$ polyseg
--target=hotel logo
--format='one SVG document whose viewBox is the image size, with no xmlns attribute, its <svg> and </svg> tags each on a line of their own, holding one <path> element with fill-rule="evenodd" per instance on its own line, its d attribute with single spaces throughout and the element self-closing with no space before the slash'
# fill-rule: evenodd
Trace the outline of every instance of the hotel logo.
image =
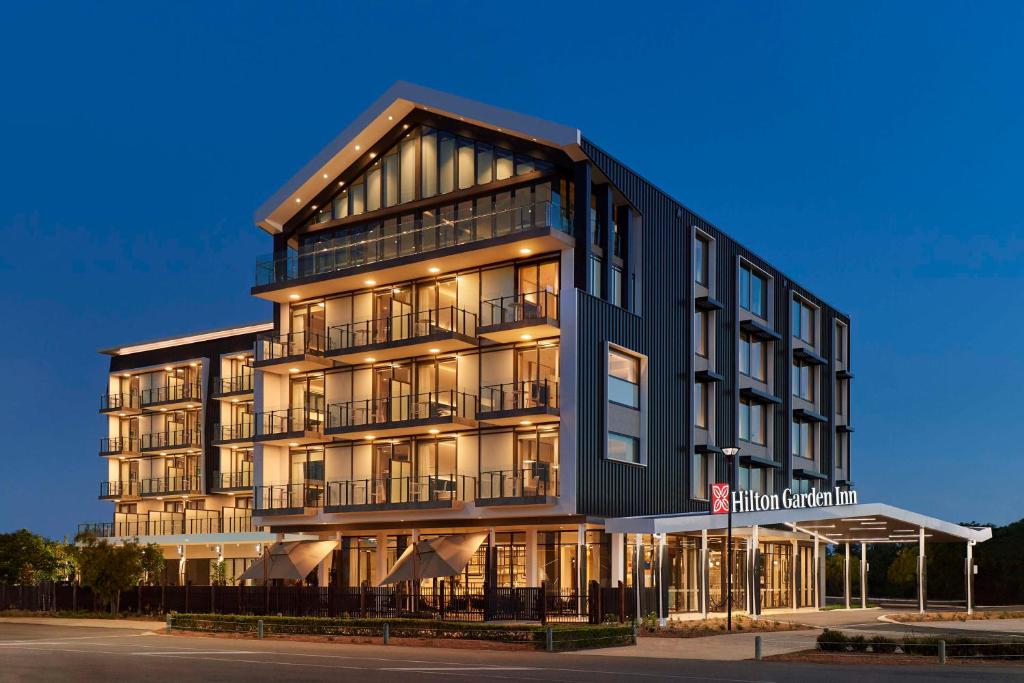
<svg viewBox="0 0 1024 683">
<path fill-rule="evenodd" d="M 711 485 L 712 501 L 712 514 L 724 514 L 729 512 L 730 506 L 730 488 L 728 483 L 715 483 Z"/>
</svg>

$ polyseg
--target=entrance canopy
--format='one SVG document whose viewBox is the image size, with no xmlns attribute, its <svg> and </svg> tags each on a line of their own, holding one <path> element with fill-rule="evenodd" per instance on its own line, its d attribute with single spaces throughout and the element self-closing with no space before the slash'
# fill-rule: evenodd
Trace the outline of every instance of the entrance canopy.
<svg viewBox="0 0 1024 683">
<path fill-rule="evenodd" d="M 993 532 L 988 527 L 976 528 L 959 525 L 880 503 L 841 505 L 732 513 L 733 528 L 782 525 L 792 530 L 815 535 L 827 543 L 913 543 L 919 541 L 922 529 L 926 542 L 982 542 L 991 538 Z M 695 514 L 616 518 L 606 520 L 606 530 L 611 533 L 650 534 L 681 533 L 727 529 L 727 514 Z"/>
</svg>

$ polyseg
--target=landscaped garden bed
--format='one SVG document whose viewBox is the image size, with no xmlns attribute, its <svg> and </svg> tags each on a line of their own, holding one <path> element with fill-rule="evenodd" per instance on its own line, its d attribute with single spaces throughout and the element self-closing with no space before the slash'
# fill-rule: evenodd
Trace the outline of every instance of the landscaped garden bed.
<svg viewBox="0 0 1024 683">
<path fill-rule="evenodd" d="M 742 615 L 732 617 L 732 631 L 728 631 L 726 618 L 715 618 L 691 620 L 670 620 L 665 627 L 659 627 L 656 619 L 645 619 L 641 625 L 640 634 L 646 636 L 672 638 L 692 638 L 727 634 L 740 632 L 749 633 L 803 630 L 808 630 L 806 626 L 762 618 L 755 619 Z"/>
</svg>

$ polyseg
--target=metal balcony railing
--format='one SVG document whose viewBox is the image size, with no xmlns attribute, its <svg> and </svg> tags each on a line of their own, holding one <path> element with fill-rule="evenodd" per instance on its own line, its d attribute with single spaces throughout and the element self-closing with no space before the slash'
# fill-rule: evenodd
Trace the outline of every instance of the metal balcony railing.
<svg viewBox="0 0 1024 683">
<path fill-rule="evenodd" d="M 558 320 L 559 315 L 558 294 L 552 291 L 542 290 L 509 295 L 481 302 L 480 317 L 480 327 L 485 327 L 535 321 L 542 322 L 549 320 Z"/>
<path fill-rule="evenodd" d="M 318 508 L 323 506 L 324 492 L 324 484 L 308 483 L 267 485 L 255 487 L 255 510 L 262 512 L 270 512 L 300 509 L 308 507 Z"/>
<path fill-rule="evenodd" d="M 174 402 L 193 401 L 199 403 L 202 399 L 201 383 L 197 382 L 181 383 L 149 388 L 141 391 L 141 402 L 142 406 Z"/>
<path fill-rule="evenodd" d="M 139 520 L 122 520 L 111 522 L 82 523 L 77 526 L 77 533 L 90 533 L 100 538 L 143 536 L 170 535 L 205 533 L 237 533 L 254 531 L 251 514 L 236 514 L 220 515 L 201 518 L 184 519 L 183 514 L 174 514 L 171 518 L 155 520 L 147 519 L 141 515 Z"/>
<path fill-rule="evenodd" d="M 437 218 L 409 222 L 388 231 L 381 222 L 369 222 L 329 241 L 319 242 L 287 255 L 268 257 L 257 262 L 255 273 L 255 286 L 279 285 L 295 280 L 430 252 L 454 246 L 474 243 L 540 228 L 552 228 L 572 235 L 572 213 L 557 203 L 548 201 L 523 206 L 507 207 L 481 211 L 471 209 L 454 212 L 443 211 Z"/>
<path fill-rule="evenodd" d="M 534 409 L 541 410 L 558 408 L 558 382 L 550 379 L 541 380 L 523 380 L 515 382 L 484 386 L 481 390 L 479 413 L 485 413 Z"/>
<path fill-rule="evenodd" d="M 238 424 L 231 424 L 225 425 L 216 423 L 214 432 L 216 441 L 252 440 L 255 435 L 255 423 L 251 422 L 246 422 Z"/>
<path fill-rule="evenodd" d="M 139 410 L 141 407 L 141 396 L 136 392 L 104 394 L 100 395 L 100 411 Z"/>
<path fill-rule="evenodd" d="M 287 333 L 267 333 L 259 335 L 256 342 L 256 362 L 280 360 L 303 355 L 322 355 L 325 350 L 326 337 L 323 331 L 306 330 Z"/>
<path fill-rule="evenodd" d="M 521 469 L 480 472 L 480 499 L 514 498 L 525 498 L 543 496 L 558 496 L 557 469 L 550 463 L 535 462 L 531 466 Z"/>
<path fill-rule="evenodd" d="M 337 325 L 328 329 L 327 351 L 336 351 L 373 345 L 412 340 L 447 332 L 453 332 L 472 337 L 476 337 L 477 317 L 474 313 L 453 306 Z"/>
<path fill-rule="evenodd" d="M 327 488 L 327 497 L 326 506 L 331 507 L 339 507 L 384 504 L 413 504 L 446 501 L 462 501 L 471 500 L 475 497 L 476 479 L 466 475 L 430 475 L 363 479 L 329 482 Z"/>
<path fill-rule="evenodd" d="M 200 491 L 201 476 L 197 473 L 193 475 L 168 476 L 142 479 L 141 495 L 168 495 L 173 494 L 196 493 Z"/>
<path fill-rule="evenodd" d="M 328 405 L 327 416 L 327 429 L 340 429 L 352 427 L 372 425 L 382 425 L 413 420 L 423 420 L 435 418 L 475 418 L 477 397 L 473 395 L 451 390 L 383 398 L 352 401 Z"/>
<path fill-rule="evenodd" d="M 141 449 L 146 450 L 155 450 L 173 448 L 200 448 L 202 441 L 200 430 L 188 429 L 178 429 L 169 431 L 149 433 L 141 435 Z"/>
</svg>

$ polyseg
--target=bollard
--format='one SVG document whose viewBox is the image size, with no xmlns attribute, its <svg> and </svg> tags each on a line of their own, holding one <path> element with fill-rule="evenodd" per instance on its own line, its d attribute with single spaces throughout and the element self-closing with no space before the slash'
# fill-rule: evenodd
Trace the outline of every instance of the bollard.
<svg viewBox="0 0 1024 683">
<path fill-rule="evenodd" d="M 636 622 L 634 620 L 632 627 L 632 644 L 635 645 L 638 643 L 638 627 Z"/>
<path fill-rule="evenodd" d="M 257 624 L 258 628 L 258 639 L 264 639 L 264 623 L 262 619 L 260 619 Z"/>
<path fill-rule="evenodd" d="M 755 636 L 754 647 L 754 658 L 757 662 L 762 660 L 762 637 L 759 635 Z"/>
<path fill-rule="evenodd" d="M 172 617 L 169 613 L 166 617 L 166 633 L 171 633 L 172 629 Z"/>
<path fill-rule="evenodd" d="M 545 648 L 547 652 L 553 652 L 554 650 L 553 628 L 551 626 L 547 626 L 545 630 Z"/>
<path fill-rule="evenodd" d="M 389 623 L 385 622 L 383 626 L 383 644 L 388 645 L 390 641 L 390 634 Z"/>
<path fill-rule="evenodd" d="M 945 640 L 938 640 L 938 662 L 943 665 L 946 664 L 946 644 Z"/>
</svg>

